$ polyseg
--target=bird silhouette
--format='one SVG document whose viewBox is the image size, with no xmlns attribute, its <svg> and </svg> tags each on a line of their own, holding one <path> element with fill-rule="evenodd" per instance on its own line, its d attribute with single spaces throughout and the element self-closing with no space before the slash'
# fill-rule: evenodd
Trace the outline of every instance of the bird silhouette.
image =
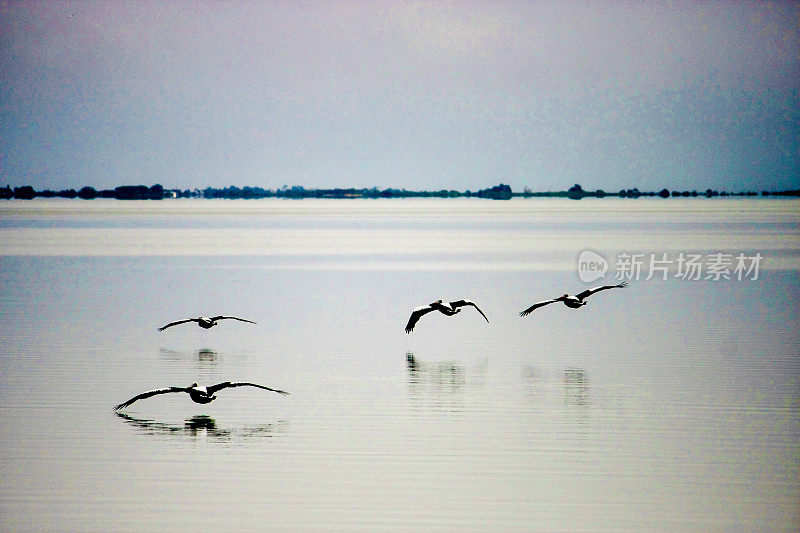
<svg viewBox="0 0 800 533">
<path fill-rule="evenodd" d="M 469 300 L 460 300 L 451 302 L 443 305 L 442 300 L 438 300 L 426 306 L 422 306 L 415 308 L 412 312 L 405 329 L 406 333 L 411 333 L 421 317 L 433 311 L 438 311 L 447 316 L 453 316 L 461 311 L 461 307 L 468 306 L 474 307 L 488 323 L 488 319 L 485 314 L 481 311 L 475 303 Z"/>
<path fill-rule="evenodd" d="M 211 402 L 218 397 L 214 394 L 223 389 L 236 387 L 247 386 L 259 388 L 265 390 L 274 392 L 285 395 L 289 394 L 288 392 L 248 382 L 224 382 L 206 387 L 199 386 L 197 382 L 187 387 L 170 387 L 152 390 L 144 392 L 114 407 L 115 411 L 129 406 L 139 400 L 162 394 L 183 392 L 188 393 L 192 401 L 199 404 L 206 404 Z"/>
<path fill-rule="evenodd" d="M 523 317 L 526 316 L 536 309 L 552 303 L 563 302 L 567 307 L 576 309 L 586 305 L 586 298 L 600 291 L 613 288 L 623 288 L 628 285 L 626 280 L 621 283 L 614 285 L 606 285 L 597 287 L 583 291 L 573 296 L 566 294 L 556 298 L 538 302 L 518 314 Z"/>
<path fill-rule="evenodd" d="M 198 326 L 204 329 L 209 329 L 217 325 L 220 320 L 230 319 L 249 323 L 256 324 L 255 322 L 241 318 L 230 316 L 217 316 L 209 318 L 201 316 L 197 318 L 192 318 L 175 321 L 158 328 L 159 331 L 163 331 L 170 327 L 190 322 L 196 322 Z"/>
</svg>

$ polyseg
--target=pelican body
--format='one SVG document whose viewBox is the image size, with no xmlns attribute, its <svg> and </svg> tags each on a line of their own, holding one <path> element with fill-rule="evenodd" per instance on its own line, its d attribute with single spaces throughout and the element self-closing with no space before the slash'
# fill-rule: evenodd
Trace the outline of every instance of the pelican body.
<svg viewBox="0 0 800 533">
<path fill-rule="evenodd" d="M 562 302 L 566 306 L 573 309 L 577 309 L 587 304 L 586 298 L 600 291 L 613 288 L 623 288 L 628 285 L 626 280 L 621 283 L 614 285 L 607 285 L 585 290 L 573 296 L 568 294 L 564 294 L 559 297 L 535 303 L 533 305 L 519 313 L 520 316 L 526 316 L 536 309 L 552 303 Z"/>
<path fill-rule="evenodd" d="M 576 309 L 586 305 L 587 301 L 580 299 L 576 296 L 571 296 L 567 294 L 563 294 L 560 298 L 564 305 L 570 308 Z"/>
<path fill-rule="evenodd" d="M 218 384 L 204 387 L 194 383 L 187 387 L 171 387 L 147 391 L 136 396 L 127 401 L 115 406 L 115 411 L 124 408 L 139 400 L 162 394 L 182 392 L 188 393 L 191 400 L 196 403 L 201 404 L 208 404 L 217 398 L 215 393 L 223 389 L 244 386 L 250 386 L 278 393 L 284 395 L 288 395 L 288 392 L 248 382 L 223 382 Z"/>
<path fill-rule="evenodd" d="M 485 314 L 481 311 L 475 303 L 469 300 L 462 300 L 450 302 L 449 304 L 444 304 L 442 300 L 438 300 L 426 306 L 422 306 L 418 307 L 413 310 L 405 329 L 407 333 L 411 333 L 418 320 L 423 316 L 433 311 L 438 311 L 447 316 L 452 316 L 460 312 L 464 306 L 470 306 L 475 308 L 488 323 L 488 319 Z"/>
<path fill-rule="evenodd" d="M 193 383 L 186 391 L 189 395 L 191 400 L 199 404 L 206 404 L 211 402 L 217 398 L 217 397 L 213 392 L 209 392 L 208 388 L 199 386 L 197 383 Z"/>
</svg>

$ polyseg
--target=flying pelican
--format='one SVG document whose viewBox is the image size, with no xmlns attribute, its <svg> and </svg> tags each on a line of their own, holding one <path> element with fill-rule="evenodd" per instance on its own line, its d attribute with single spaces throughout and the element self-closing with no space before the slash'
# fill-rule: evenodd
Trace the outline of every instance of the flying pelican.
<svg viewBox="0 0 800 533">
<path fill-rule="evenodd" d="M 115 411 L 126 407 L 139 400 L 147 398 L 156 395 L 169 393 L 182 392 L 188 393 L 192 401 L 199 404 L 206 404 L 216 399 L 215 393 L 226 388 L 246 386 L 250 386 L 286 395 L 290 394 L 287 392 L 252 383 L 244 382 L 223 382 L 218 384 L 206 387 L 202 387 L 195 383 L 187 387 L 171 387 L 146 391 L 114 407 Z"/>
<path fill-rule="evenodd" d="M 433 311 L 438 311 L 447 316 L 451 316 L 461 311 L 460 307 L 467 306 L 472 306 L 479 312 L 488 323 L 488 319 L 484 313 L 478 308 L 476 304 L 468 300 L 462 300 L 450 302 L 449 305 L 443 304 L 442 300 L 438 300 L 428 305 L 415 308 L 412 312 L 405 330 L 407 333 L 411 333 L 415 325 L 422 316 Z"/>
<path fill-rule="evenodd" d="M 614 285 L 606 285 L 597 287 L 583 291 L 574 296 L 566 294 L 556 298 L 536 303 L 519 313 L 520 316 L 526 316 L 534 310 L 538 308 L 552 303 L 561 302 L 568 307 L 576 309 L 586 305 L 585 299 L 589 296 L 600 291 L 613 288 L 623 288 L 627 285 L 627 281 L 623 281 L 622 283 Z"/>
<path fill-rule="evenodd" d="M 217 325 L 219 320 L 230 319 L 256 324 L 256 322 L 232 316 L 217 316 L 209 318 L 201 316 L 197 318 L 193 318 L 175 321 L 159 328 L 158 328 L 160 332 L 170 327 L 181 324 L 191 322 L 197 322 L 198 326 L 204 329 L 209 329 Z"/>
</svg>

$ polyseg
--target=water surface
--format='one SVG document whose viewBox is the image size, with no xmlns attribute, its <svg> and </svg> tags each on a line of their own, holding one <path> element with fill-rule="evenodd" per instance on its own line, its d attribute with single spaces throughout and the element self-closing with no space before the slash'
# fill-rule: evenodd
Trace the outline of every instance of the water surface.
<svg viewBox="0 0 800 533">
<path fill-rule="evenodd" d="M 622 530 L 795 530 L 800 528 L 800 364 L 798 324 L 800 204 L 794 201 L 728 200 L 581 201 L 555 200 L 473 201 L 466 200 L 322 201 L 8 202 L 0 205 L 0 305 L 2 348 L 0 363 L 0 530 L 147 530 L 207 527 L 265 530 Z M 516 314 L 535 301 L 590 287 L 577 276 L 577 256 L 583 250 L 594 250 L 612 261 L 619 253 L 763 254 L 757 279 L 686 280 L 676 277 L 631 280 L 628 289 L 599 292 L 582 310 L 550 305 L 523 319 Z M 290 391 L 288 398 L 248 388 L 223 390 L 216 401 L 203 407 L 178 394 L 143 399 L 117 415 L 111 406 L 150 388 L 243 379 Z M 476 300 L 491 322 L 468 310 L 454 317 L 426 315 L 411 336 L 402 331 L 411 309 L 439 298 Z M 229 321 L 207 331 L 185 324 L 159 333 L 156 328 L 174 319 L 200 315 L 231 314 L 255 320 L 257 325 Z"/>
</svg>

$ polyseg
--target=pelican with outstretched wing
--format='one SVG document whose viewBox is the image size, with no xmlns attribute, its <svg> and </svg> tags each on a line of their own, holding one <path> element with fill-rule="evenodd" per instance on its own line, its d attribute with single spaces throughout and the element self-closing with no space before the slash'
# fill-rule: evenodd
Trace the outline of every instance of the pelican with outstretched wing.
<svg viewBox="0 0 800 533">
<path fill-rule="evenodd" d="M 159 332 L 173 326 L 190 322 L 196 322 L 198 326 L 204 329 L 209 329 L 217 325 L 218 321 L 226 319 L 230 319 L 249 323 L 256 324 L 255 322 L 241 318 L 230 316 L 217 316 L 209 318 L 203 316 L 196 318 L 192 318 L 175 321 L 158 328 Z"/>
<path fill-rule="evenodd" d="M 224 382 L 206 387 L 199 386 L 196 382 L 187 387 L 170 387 L 152 390 L 144 392 L 114 407 L 115 411 L 129 406 L 139 400 L 162 394 L 183 392 L 188 393 L 192 401 L 199 404 L 205 404 L 209 403 L 217 398 L 215 393 L 223 389 L 236 387 L 247 386 L 254 387 L 288 396 L 288 392 L 248 382 Z"/>
<path fill-rule="evenodd" d="M 488 319 L 486 316 L 475 303 L 469 300 L 460 300 L 451 302 L 448 304 L 443 304 L 442 300 L 438 300 L 426 306 L 422 306 L 415 308 L 412 312 L 405 329 L 407 333 L 411 333 L 414 327 L 421 317 L 433 311 L 438 311 L 447 316 L 453 316 L 461 311 L 461 307 L 468 306 L 474 307 L 488 323 Z"/>
<path fill-rule="evenodd" d="M 624 288 L 628 283 L 626 280 L 619 284 L 599 286 L 594 288 L 583 291 L 573 296 L 566 294 L 556 298 L 535 303 L 518 314 L 523 317 L 526 316 L 536 309 L 552 303 L 563 302 L 567 307 L 576 309 L 586 305 L 585 299 L 594 294 L 600 291 L 613 288 Z"/>
</svg>

